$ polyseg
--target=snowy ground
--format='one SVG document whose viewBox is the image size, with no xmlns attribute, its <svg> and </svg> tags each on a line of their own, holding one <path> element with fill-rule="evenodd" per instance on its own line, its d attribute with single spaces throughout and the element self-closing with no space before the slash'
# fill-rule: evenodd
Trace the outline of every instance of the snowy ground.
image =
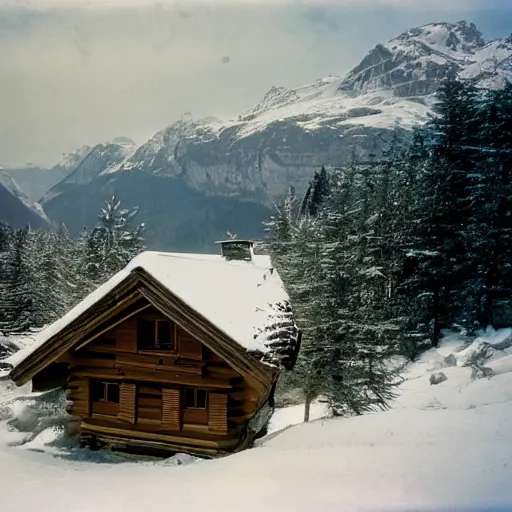
<svg viewBox="0 0 512 512">
<path fill-rule="evenodd" d="M 430 510 L 512 510 L 512 353 L 510 331 L 490 331 L 463 351 L 469 341 L 459 336 L 449 336 L 439 349 L 429 351 L 417 362 L 406 368 L 399 396 L 390 411 L 345 419 L 323 419 L 286 428 L 301 421 L 302 407 L 293 407 L 276 411 L 268 435 L 253 449 L 220 460 L 200 461 L 191 457 L 179 456 L 163 461 L 132 462 L 106 453 L 95 453 L 63 446 L 58 428 L 48 428 L 28 443 L 19 445 L 28 434 L 9 430 L 13 424 L 23 427 L 34 423 L 28 410 L 42 407 L 37 396 L 25 401 L 18 398 L 28 390 L 15 388 L 7 381 L 0 382 L 0 442 L 0 512 L 59 512 L 210 511 L 279 511 Z M 324 415 L 322 404 L 315 404 L 312 417 Z M 432 375 L 444 382 L 436 385 L 430 383 Z M 56 412 L 48 410 L 47 418 Z"/>
</svg>

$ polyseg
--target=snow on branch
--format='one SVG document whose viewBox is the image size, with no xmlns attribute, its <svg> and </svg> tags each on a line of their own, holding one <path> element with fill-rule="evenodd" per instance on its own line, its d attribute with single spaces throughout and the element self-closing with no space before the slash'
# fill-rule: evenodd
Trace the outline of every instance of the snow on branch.
<svg viewBox="0 0 512 512">
<path fill-rule="evenodd" d="M 267 321 L 263 328 L 256 328 L 255 339 L 260 339 L 267 350 L 266 352 L 259 352 L 262 362 L 266 363 L 279 368 L 292 369 L 295 364 L 300 347 L 301 333 L 296 324 L 294 316 L 289 302 L 286 300 L 269 305 Z"/>
</svg>

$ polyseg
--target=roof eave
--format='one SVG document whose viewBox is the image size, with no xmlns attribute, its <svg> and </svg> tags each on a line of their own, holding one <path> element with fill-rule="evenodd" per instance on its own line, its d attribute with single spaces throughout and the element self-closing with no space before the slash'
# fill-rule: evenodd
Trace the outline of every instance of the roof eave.
<svg viewBox="0 0 512 512">
<path fill-rule="evenodd" d="M 117 312 L 140 298 L 144 297 L 165 315 L 170 317 L 185 329 L 198 337 L 209 348 L 222 357 L 244 376 L 250 375 L 266 386 L 272 382 L 279 370 L 271 367 L 253 356 L 247 350 L 164 286 L 142 267 L 135 267 L 120 283 L 61 330 L 53 335 L 34 351 L 16 365 L 10 373 L 10 378 L 19 386 L 23 385 L 39 372 L 78 344 L 98 325 L 108 320 Z"/>
</svg>

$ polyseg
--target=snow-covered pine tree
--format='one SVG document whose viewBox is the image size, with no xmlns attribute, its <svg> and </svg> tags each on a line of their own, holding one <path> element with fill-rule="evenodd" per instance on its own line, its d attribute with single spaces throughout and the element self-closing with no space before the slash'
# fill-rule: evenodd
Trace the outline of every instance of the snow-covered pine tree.
<svg viewBox="0 0 512 512">
<path fill-rule="evenodd" d="M 73 286 L 70 286 L 69 303 L 70 308 L 79 303 L 85 297 L 95 289 L 95 283 L 100 281 L 99 276 L 96 281 L 91 279 L 91 259 L 92 255 L 89 251 L 89 241 L 90 243 L 89 232 L 85 226 L 78 236 L 71 241 L 68 252 L 69 267 L 73 269 L 73 274 L 70 278 L 70 282 Z M 93 272 L 94 278 L 97 275 Z M 92 267 L 95 269 L 100 267 Z"/>
<path fill-rule="evenodd" d="M 289 187 L 286 197 L 279 203 L 275 205 L 275 213 L 268 221 L 264 223 L 265 230 L 267 234 L 266 239 L 266 245 L 272 257 L 272 262 L 282 277 L 287 280 L 286 275 L 290 268 L 290 255 L 292 248 L 293 234 L 293 230 L 296 225 L 296 219 L 297 202 L 294 187 Z"/>
<path fill-rule="evenodd" d="M 404 246 L 407 209 L 411 206 L 403 203 L 408 200 L 404 182 L 410 181 L 410 172 L 405 166 L 406 150 L 398 126 L 394 131 L 390 144 L 383 152 L 382 159 L 370 167 L 362 167 L 362 181 L 364 185 L 361 189 L 358 236 L 352 238 L 355 244 L 360 295 L 360 305 L 355 310 L 355 318 L 359 318 L 362 332 L 360 350 L 366 350 L 367 358 L 374 358 L 373 381 L 379 378 L 384 388 L 389 387 L 394 380 L 383 360 L 397 353 L 400 345 L 399 341 L 407 323 L 407 315 L 397 306 L 396 293 L 405 257 Z"/>
<path fill-rule="evenodd" d="M 89 235 L 87 242 L 87 261 L 86 266 L 89 278 L 93 283 L 98 284 L 106 280 L 126 265 L 130 260 L 144 249 L 144 223 L 133 228 L 129 227 L 138 209 L 129 210 L 124 208 L 119 200 L 114 195 L 106 204 L 99 214 L 98 223 Z"/>
<path fill-rule="evenodd" d="M 502 302 L 509 302 L 512 294 L 512 84 L 508 83 L 504 89 L 487 93 L 481 113 L 479 149 L 480 155 L 471 190 L 473 201 L 471 232 L 476 262 L 474 272 L 479 276 L 481 284 L 480 292 L 479 315 L 478 319 L 481 325 L 487 325 L 494 322 L 492 308 Z"/>
<path fill-rule="evenodd" d="M 329 194 L 329 180 L 328 173 L 323 165 L 320 171 L 315 171 L 313 179 L 310 183 L 301 203 L 300 210 L 300 215 L 303 216 L 307 214 L 312 217 L 316 216 L 323 201 Z"/>
<path fill-rule="evenodd" d="M 13 229 L 8 225 L 0 221 L 0 330 L 6 321 L 6 310 L 7 288 L 9 281 L 9 270 L 8 265 L 10 253 L 12 247 L 13 233 Z"/>
<path fill-rule="evenodd" d="M 468 81 L 461 81 L 452 73 L 442 84 L 438 93 L 438 101 L 434 107 L 434 116 L 429 126 L 433 135 L 432 153 L 430 166 L 432 170 L 427 185 L 432 187 L 435 195 L 432 212 L 438 223 L 437 247 L 432 248 L 440 252 L 443 268 L 443 294 L 440 301 L 443 305 L 443 323 L 448 326 L 459 325 L 470 330 L 475 329 L 474 284 L 471 271 L 475 259 L 472 255 L 472 248 L 468 241 L 468 228 L 471 216 L 472 198 L 470 190 L 478 152 L 475 148 L 477 144 L 478 132 L 478 115 L 477 92 L 474 86 Z"/>
<path fill-rule="evenodd" d="M 34 272 L 34 285 L 37 314 L 46 325 L 60 317 L 72 307 L 74 290 L 77 285 L 75 279 L 77 268 L 71 258 L 72 246 L 72 241 L 65 226 L 61 226 L 57 231 L 33 233 L 34 241 L 37 248 L 38 262 Z M 40 325 L 33 325 L 33 327 L 40 327 Z"/>
<path fill-rule="evenodd" d="M 391 190 L 394 214 L 392 219 L 393 247 L 401 253 L 397 261 L 398 267 L 394 268 L 395 280 L 394 293 L 392 298 L 396 317 L 400 317 L 403 322 L 403 329 L 399 334 L 400 353 L 412 359 L 432 344 L 432 337 L 429 333 L 429 321 L 435 316 L 430 298 L 435 290 L 429 287 L 428 277 L 436 258 L 426 249 L 425 240 L 420 236 L 423 232 L 423 220 L 428 218 L 423 209 L 423 181 L 428 162 L 428 154 L 425 144 L 425 135 L 422 129 L 417 128 L 414 132 L 412 140 L 404 155 L 404 159 L 399 165 L 395 165 L 395 174 Z"/>
<path fill-rule="evenodd" d="M 377 264 L 393 265 L 385 259 L 389 251 L 391 227 L 388 214 L 380 216 L 387 208 L 388 194 L 378 189 L 380 184 L 390 191 L 390 172 L 375 173 L 376 166 L 360 166 L 354 164 L 348 168 L 332 171 L 331 189 L 313 216 L 304 208 L 296 223 L 285 220 L 294 216 L 282 215 L 287 209 L 281 207 L 280 222 L 273 218 L 270 239 L 271 254 L 281 261 L 280 271 L 290 297 L 299 324 L 304 333 L 301 351 L 296 367 L 287 381 L 303 391 L 306 400 L 305 419 L 309 416 L 309 403 L 318 396 L 327 400 L 332 411 L 338 414 L 359 413 L 381 407 L 393 396 L 394 376 L 385 363 L 390 354 L 396 351 L 396 325 L 392 324 L 393 307 L 388 307 L 390 291 L 390 278 L 375 270 Z M 281 244 L 277 229 L 283 226 L 286 242 Z"/>
<path fill-rule="evenodd" d="M 320 219 L 322 242 L 319 258 L 319 264 L 322 274 L 317 280 L 320 285 L 315 298 L 319 306 L 316 329 L 312 332 L 314 337 L 311 343 L 322 348 L 319 369 L 323 374 L 324 379 L 322 393 L 327 399 L 332 411 L 337 414 L 348 412 L 360 413 L 367 408 L 360 395 L 363 380 L 358 349 L 359 324 L 354 321 L 354 313 L 359 304 L 360 295 L 357 265 L 358 252 L 360 248 L 359 227 L 361 208 L 366 207 L 361 202 L 361 191 L 366 185 L 362 172 L 355 164 L 350 167 L 339 171 L 333 176 L 332 194 L 327 201 Z"/>
<path fill-rule="evenodd" d="M 77 249 L 80 245 L 81 237 L 72 238 L 65 224 L 61 225 L 56 232 L 55 243 L 57 258 L 57 268 L 60 281 L 59 285 L 62 295 L 59 305 L 59 309 L 62 314 L 70 310 L 78 302 L 75 298 L 78 290 L 80 295 L 79 299 L 83 298 L 88 292 L 81 277 L 83 272 L 82 259 L 76 259 Z"/>
<path fill-rule="evenodd" d="M 459 325 L 472 330 L 475 326 L 472 299 L 473 283 L 469 281 L 471 262 L 468 257 L 467 228 L 470 217 L 471 199 L 469 193 L 469 186 L 475 159 L 474 134 L 477 116 L 474 87 L 469 83 L 460 81 L 453 74 L 444 81 L 439 90 L 438 101 L 434 107 L 434 115 L 427 127 L 426 141 L 429 152 L 428 161 L 421 166 L 421 177 L 418 181 L 414 222 L 416 226 L 414 235 L 415 245 L 411 250 L 408 263 L 414 270 L 408 273 L 413 280 L 417 298 L 423 302 L 423 306 L 428 313 L 430 337 L 435 346 L 438 342 L 442 327 Z"/>
<path fill-rule="evenodd" d="M 278 270 L 284 282 L 292 303 L 298 324 L 303 332 L 303 340 L 300 354 L 294 371 L 285 375 L 281 382 L 281 388 L 300 390 L 306 401 L 304 420 L 308 421 L 311 402 L 319 396 L 326 397 L 332 385 L 332 372 L 327 368 L 333 364 L 329 345 L 329 341 L 324 334 L 324 313 L 326 309 L 322 294 L 323 278 L 320 263 L 321 244 L 319 220 L 311 215 L 307 209 L 297 214 L 297 203 L 294 190 L 290 189 L 287 196 L 276 208 L 276 213 L 266 225 L 268 234 L 267 243 L 272 257 L 272 261 Z"/>
<path fill-rule="evenodd" d="M 348 412 L 359 414 L 377 408 L 385 408 L 388 400 L 393 397 L 394 377 L 387 364 L 389 356 L 396 353 L 397 332 L 399 328 L 394 318 L 391 300 L 393 263 L 392 256 L 389 195 L 392 169 L 389 162 L 378 164 L 358 166 L 350 185 L 341 188 L 333 194 L 334 204 L 333 212 L 342 213 L 342 218 L 336 220 L 336 214 L 326 217 L 324 233 L 332 242 L 326 244 L 327 251 L 321 265 L 327 270 L 327 282 L 323 288 L 330 293 L 330 302 L 336 306 L 331 309 L 331 338 L 334 342 L 334 359 L 338 361 L 338 373 L 333 375 L 333 385 L 330 396 L 333 410 L 343 413 Z M 344 225 L 347 231 L 339 230 L 339 225 Z"/>
<path fill-rule="evenodd" d="M 288 378 L 288 385 L 300 389 L 305 398 L 306 404 L 304 418 L 308 422 L 311 402 L 320 395 L 325 394 L 329 377 L 326 367 L 328 357 L 324 339 L 319 335 L 318 330 L 322 323 L 322 313 L 323 309 L 319 293 L 322 285 L 319 263 L 319 256 L 320 246 L 318 221 L 307 215 L 298 220 L 296 224 L 292 226 L 292 239 L 287 242 L 286 267 L 284 281 L 292 303 L 298 324 L 303 332 L 301 351 L 295 368 Z"/>
<path fill-rule="evenodd" d="M 5 322 L 2 329 L 8 332 L 23 332 L 32 327 L 44 325 L 44 320 L 38 307 L 36 288 L 34 284 L 34 276 L 33 257 L 35 248 L 29 227 L 15 231 L 12 248 L 7 261 L 7 272 L 8 280 L 3 307 L 5 314 Z"/>
<path fill-rule="evenodd" d="M 390 321 L 391 310 L 382 307 L 388 299 L 389 282 L 375 264 L 384 260 L 383 240 L 375 236 L 375 227 L 378 222 L 383 233 L 383 222 L 376 210 L 382 197 L 379 191 L 374 166 L 354 166 L 337 171 L 333 177 L 332 192 L 315 219 L 318 226 L 314 245 L 315 254 L 310 256 L 312 271 L 302 285 L 310 293 L 304 309 L 308 327 L 304 332 L 302 355 L 299 361 L 302 382 L 308 382 L 315 395 L 325 397 L 335 414 L 360 413 L 384 406 L 393 395 L 394 379 L 386 364 L 388 356 L 395 351 L 396 327 Z"/>
</svg>

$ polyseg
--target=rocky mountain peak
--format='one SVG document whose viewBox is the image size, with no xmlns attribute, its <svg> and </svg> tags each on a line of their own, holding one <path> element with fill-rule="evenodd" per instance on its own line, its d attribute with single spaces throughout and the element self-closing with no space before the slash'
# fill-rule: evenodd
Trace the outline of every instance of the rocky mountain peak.
<svg viewBox="0 0 512 512">
<path fill-rule="evenodd" d="M 318 79 L 314 83 L 293 89 L 287 89 L 284 87 L 279 87 L 273 86 L 265 95 L 262 101 L 250 110 L 239 116 L 238 121 L 248 122 L 267 112 L 279 109 L 299 103 L 305 103 L 315 99 L 328 98 L 334 96 L 338 87 L 340 82 L 340 78 L 336 76 L 329 76 L 324 78 Z"/>
<path fill-rule="evenodd" d="M 74 154 L 75 165 L 70 169 L 73 169 L 64 179 L 61 183 L 63 185 L 69 184 L 82 185 L 89 183 L 102 173 L 107 171 L 117 164 L 121 162 L 138 147 L 135 142 L 126 137 L 118 137 L 105 143 L 101 143 L 91 148 L 83 154 L 80 149 L 66 159 L 71 162 Z M 55 196 L 57 186 L 48 191 L 44 199 Z"/>
<path fill-rule="evenodd" d="M 136 144 L 134 141 L 127 137 L 123 136 L 119 137 L 117 137 L 106 143 L 108 145 L 131 146 L 135 146 Z"/>
<path fill-rule="evenodd" d="M 428 46 L 434 51 L 448 52 L 450 54 L 454 53 L 471 54 L 486 44 L 482 34 L 478 30 L 474 23 L 469 24 L 463 20 L 457 23 L 433 23 L 411 29 L 402 34 L 395 40 L 390 41 L 387 46 L 392 46 L 397 40 L 412 46 L 419 44 Z"/>
<path fill-rule="evenodd" d="M 283 87 L 272 86 L 270 90 L 265 95 L 263 99 L 254 107 L 245 113 L 239 116 L 239 121 L 248 121 L 254 118 L 263 112 L 272 108 L 275 108 L 295 101 L 298 99 L 296 91 L 287 89 Z"/>
<path fill-rule="evenodd" d="M 60 161 L 51 169 L 55 170 L 62 169 L 60 170 L 70 171 L 74 170 L 92 149 L 92 146 L 85 145 L 80 148 L 76 150 L 69 153 L 64 154 Z"/>
<path fill-rule="evenodd" d="M 435 23 L 413 28 L 384 44 L 376 45 L 357 67 L 353 69 L 341 83 L 339 92 L 357 95 L 374 91 L 390 91 L 394 97 L 406 98 L 430 95 L 436 91 L 440 82 L 454 66 L 461 75 L 470 66 L 478 65 L 484 59 L 488 58 L 485 50 L 491 43 L 486 44 L 485 40 L 474 24 L 461 21 L 457 23 Z M 496 68 L 501 64 L 497 59 Z"/>
</svg>

